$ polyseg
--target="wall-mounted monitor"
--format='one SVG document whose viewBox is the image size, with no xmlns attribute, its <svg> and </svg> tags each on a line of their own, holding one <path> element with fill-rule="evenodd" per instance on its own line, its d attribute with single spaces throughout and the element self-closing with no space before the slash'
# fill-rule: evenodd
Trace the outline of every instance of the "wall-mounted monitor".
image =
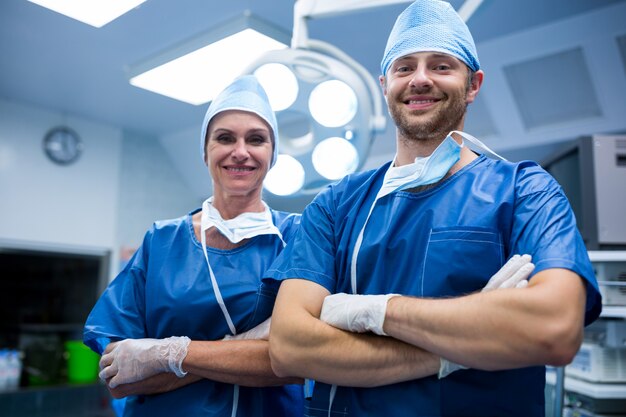
<svg viewBox="0 0 626 417">
<path fill-rule="evenodd" d="M 543 161 L 541 165 L 559 182 L 570 202 L 577 220 L 578 227 L 589 250 L 616 249 L 626 249 L 626 134 L 622 135 L 594 135 L 581 137 Z"/>
</svg>

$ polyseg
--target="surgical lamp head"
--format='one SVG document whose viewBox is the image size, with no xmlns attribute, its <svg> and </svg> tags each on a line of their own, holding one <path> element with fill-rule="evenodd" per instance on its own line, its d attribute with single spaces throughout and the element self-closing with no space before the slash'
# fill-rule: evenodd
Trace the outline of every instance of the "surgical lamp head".
<svg viewBox="0 0 626 417">
<path fill-rule="evenodd" d="M 279 145 L 278 126 L 275 114 L 271 107 L 267 94 L 257 79 L 254 75 L 244 75 L 236 79 L 217 96 L 210 104 L 205 115 L 202 127 L 201 138 L 201 143 L 203 159 L 206 161 L 206 138 L 209 122 L 219 113 L 229 110 L 239 110 L 254 113 L 266 122 L 271 127 L 273 142 L 273 153 L 271 167 L 276 163 Z"/>
<path fill-rule="evenodd" d="M 448 2 L 439 0 L 416 0 L 399 15 L 390 33 L 381 64 L 381 72 L 384 76 L 392 63 L 400 57 L 419 52 L 441 52 L 455 57 L 463 62 L 473 71 L 479 70 L 480 66 L 473 38 L 466 24 L 454 9 Z"/>
<path fill-rule="evenodd" d="M 386 120 L 380 88 L 369 72 L 342 51 L 332 45 L 316 40 L 308 40 L 305 47 L 271 51 L 260 57 L 243 72 L 256 75 L 266 90 L 276 112 L 281 138 L 281 146 L 278 164 L 268 174 L 264 183 L 266 189 L 274 195 L 316 194 L 325 185 L 357 170 L 364 162 L 375 134 L 384 130 Z"/>
</svg>

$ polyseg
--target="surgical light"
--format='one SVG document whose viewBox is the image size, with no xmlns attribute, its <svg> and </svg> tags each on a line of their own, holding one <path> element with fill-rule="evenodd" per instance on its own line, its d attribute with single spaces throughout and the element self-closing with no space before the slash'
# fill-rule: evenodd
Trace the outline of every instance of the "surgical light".
<svg viewBox="0 0 626 417">
<path fill-rule="evenodd" d="M 305 174 L 304 169 L 300 163 L 294 157 L 284 154 L 280 154 L 275 165 L 268 173 L 265 178 L 264 185 L 267 190 L 276 195 L 283 196 L 290 195 L 295 193 L 303 187 Z"/>
<path fill-rule="evenodd" d="M 355 171 L 359 161 L 359 157 L 356 148 L 348 141 L 339 137 L 333 137 L 325 139 L 317 145 L 315 147 L 312 154 L 312 162 L 314 167 L 321 175 L 330 180 L 336 180 L 341 178 L 347 174 Z"/>
<path fill-rule="evenodd" d="M 289 106 L 283 109 L 275 108 L 278 122 L 279 155 L 291 155 L 291 164 L 273 168 L 264 182 L 265 187 L 270 193 L 283 196 L 315 194 L 324 186 L 358 170 L 365 160 L 375 134 L 384 129 L 386 119 L 382 112 L 382 94 L 379 86 L 365 69 L 336 47 L 320 41 L 308 40 L 306 48 L 294 48 L 270 51 L 261 57 L 248 68 L 244 73 L 264 74 L 259 80 L 270 98 L 288 89 L 295 98 Z M 271 83 L 265 80 L 272 69 L 278 69 L 276 77 L 286 82 Z M 280 168 L 281 175 L 273 174 Z"/>
<path fill-rule="evenodd" d="M 334 14 L 387 3 L 390 0 L 352 0 L 344 3 L 333 0 L 297 0 L 294 7 L 294 25 L 291 48 L 267 52 L 250 65 L 244 72 L 255 74 L 267 92 L 277 116 L 279 138 L 279 157 L 289 155 L 288 163 L 275 165 L 266 178 L 264 186 L 270 193 L 281 196 L 312 195 L 329 183 L 358 170 L 364 163 L 375 135 L 384 130 L 387 121 L 382 109 L 382 94 L 377 83 L 369 72 L 345 53 L 332 45 L 307 38 L 306 18 Z"/>
<path fill-rule="evenodd" d="M 343 81 L 335 80 L 329 80 L 321 83 L 314 88 L 309 97 L 309 109 L 313 118 L 319 123 L 327 127 L 338 127 L 344 125 L 352 120 L 357 112 L 358 104 L 356 95 L 353 89 Z"/>
<path fill-rule="evenodd" d="M 262 66 L 255 70 L 254 74 L 265 87 L 273 110 L 278 111 L 286 109 L 294 103 L 297 97 L 298 91 L 298 83 L 294 74 L 285 65 L 277 63 L 270 63 Z"/>
</svg>

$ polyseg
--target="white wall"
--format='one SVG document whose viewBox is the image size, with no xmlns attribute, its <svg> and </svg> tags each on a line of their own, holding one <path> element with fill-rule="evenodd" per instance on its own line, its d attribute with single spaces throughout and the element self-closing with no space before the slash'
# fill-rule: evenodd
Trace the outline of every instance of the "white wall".
<svg viewBox="0 0 626 417">
<path fill-rule="evenodd" d="M 179 216 L 199 205 L 157 139 L 126 132 L 120 129 L 52 111 L 0 100 L 0 247 L 14 247 L 26 249 L 47 249 L 80 253 L 109 253 L 111 257 L 110 277 L 117 272 L 119 248 L 129 246 L 138 246 L 145 231 L 154 220 Z M 75 163 L 68 166 L 57 165 L 46 158 L 42 146 L 43 137 L 49 129 L 59 125 L 68 125 L 80 135 L 84 144 L 83 154 Z"/>
<path fill-rule="evenodd" d="M 212 195 L 212 181 L 207 167 L 202 160 L 202 148 L 200 139 L 202 120 L 198 120 L 197 125 L 190 128 L 160 136 L 158 141 L 168 154 L 174 165 L 181 174 L 193 193 L 202 201 Z"/>
<path fill-rule="evenodd" d="M 120 163 L 121 130 L 72 117 L 65 117 L 57 113 L 0 100 L 0 238 L 46 243 L 110 248 L 114 246 L 117 215 L 118 182 Z M 82 138 L 84 145 L 83 153 L 76 163 L 68 166 L 57 165 L 47 159 L 42 147 L 42 140 L 48 130 L 57 125 L 67 125 L 74 129 Z"/>
<path fill-rule="evenodd" d="M 203 200 L 195 196 L 188 184 L 181 176 L 170 159 L 170 155 L 164 150 L 160 141 L 153 137 L 131 132 L 123 132 L 120 185 L 117 211 L 119 215 L 118 228 L 118 241 L 121 245 L 135 247 L 139 246 L 146 231 L 155 220 L 178 217 L 183 215 L 195 208 L 200 207 Z"/>
</svg>

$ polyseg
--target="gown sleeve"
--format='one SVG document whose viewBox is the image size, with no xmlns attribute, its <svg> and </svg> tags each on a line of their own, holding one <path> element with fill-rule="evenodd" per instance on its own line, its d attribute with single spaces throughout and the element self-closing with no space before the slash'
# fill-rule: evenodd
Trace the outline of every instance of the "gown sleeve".
<svg viewBox="0 0 626 417">
<path fill-rule="evenodd" d="M 333 210 L 331 189 L 327 189 L 316 197 L 306 208 L 301 218 L 295 234 L 288 244 L 265 274 L 265 282 L 272 281 L 280 281 L 291 278 L 300 278 L 313 281 L 333 292 L 336 286 L 335 271 L 334 273 L 336 250 L 335 246 L 333 214 L 329 213 Z"/>
<path fill-rule="evenodd" d="M 536 268 L 534 273 L 551 268 L 564 268 L 573 271 L 584 280 L 587 292 L 585 324 L 589 324 L 599 316 L 601 309 L 601 297 L 593 269 L 583 240 L 577 228 L 576 220 L 568 200 L 558 183 L 548 174 L 539 167 L 527 170 L 518 183 L 515 207 L 515 217 L 511 234 L 512 253 L 527 253 L 532 255 Z"/>
<path fill-rule="evenodd" d="M 87 318 L 83 333 L 83 340 L 85 344 L 97 353 L 102 354 L 107 345 L 112 341 L 130 338 L 147 338 L 145 320 L 145 297 L 146 267 L 149 253 L 151 230 L 146 235 L 143 243 L 120 273 L 108 286 L 98 300 Z"/>
</svg>

